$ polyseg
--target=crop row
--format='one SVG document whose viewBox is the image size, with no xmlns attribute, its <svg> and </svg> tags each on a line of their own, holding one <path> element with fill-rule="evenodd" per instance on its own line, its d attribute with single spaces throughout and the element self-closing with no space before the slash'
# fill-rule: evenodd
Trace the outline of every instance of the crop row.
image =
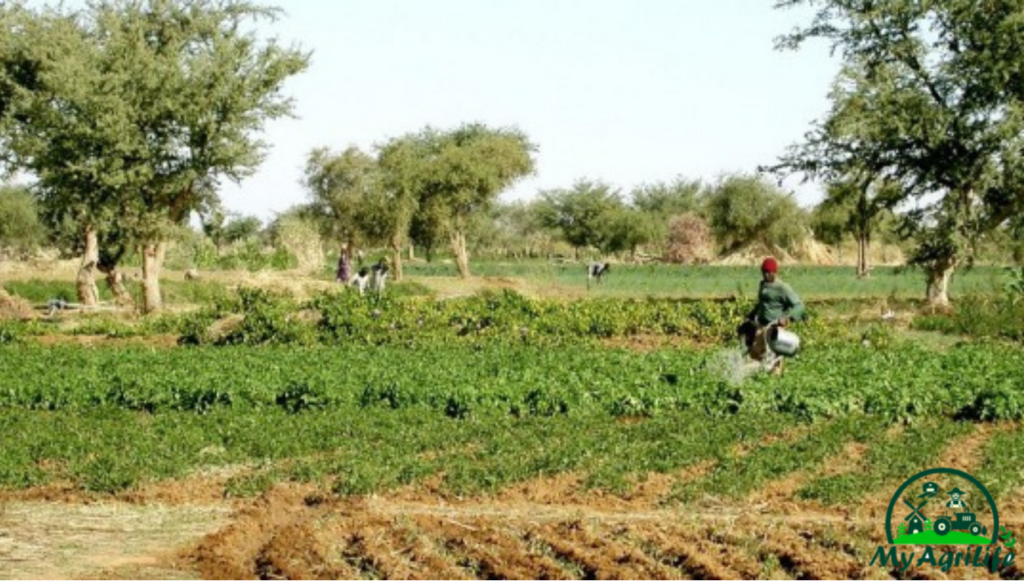
<svg viewBox="0 0 1024 584">
<path fill-rule="evenodd" d="M 914 344 L 897 344 L 884 349 L 866 348 L 856 343 L 819 344 L 791 364 L 784 379 L 759 376 L 737 384 L 734 354 L 727 350 L 691 351 L 662 350 L 641 354 L 629 351 L 554 344 L 543 346 L 483 342 L 474 344 L 427 344 L 412 348 L 396 346 L 279 347 L 204 347 L 157 351 L 146 349 L 94 349 L 13 345 L 0 347 L 0 407 L 55 410 L 111 407 L 144 412 L 176 411 L 205 412 L 218 408 L 279 408 L 291 412 L 332 408 L 389 409 L 425 408 L 459 419 L 475 415 L 556 416 L 601 412 L 617 416 L 652 416 L 667 410 L 695 410 L 717 416 L 745 412 L 782 412 L 810 420 L 863 412 L 902 421 L 933 417 L 981 420 L 1024 419 L 1024 351 L 993 343 L 963 344 L 945 355 Z"/>
<path fill-rule="evenodd" d="M 604 338 L 642 334 L 668 334 L 705 342 L 722 340 L 732 335 L 748 305 L 735 301 L 701 301 L 594 299 L 567 301 L 529 299 L 508 290 L 443 301 L 423 298 L 402 298 L 390 296 L 364 298 L 352 293 L 324 294 L 301 306 L 258 289 L 240 289 L 236 297 L 186 317 L 180 327 L 183 344 L 237 345 L 342 343 L 382 344 L 491 338 L 520 343 L 556 339 Z M 214 324 L 232 315 L 240 318 L 231 326 L 221 329 Z"/>
</svg>

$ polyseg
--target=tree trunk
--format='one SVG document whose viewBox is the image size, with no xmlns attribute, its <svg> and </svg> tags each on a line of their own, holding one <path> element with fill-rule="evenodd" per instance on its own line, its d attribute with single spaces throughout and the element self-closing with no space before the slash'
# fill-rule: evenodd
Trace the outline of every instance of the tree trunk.
<svg viewBox="0 0 1024 584">
<path fill-rule="evenodd" d="M 870 267 L 869 263 L 870 241 L 867 235 L 861 234 L 858 238 L 858 256 L 857 277 L 863 279 L 869 276 Z"/>
<path fill-rule="evenodd" d="M 77 274 L 76 285 L 79 304 L 85 307 L 96 307 L 99 302 L 99 295 L 95 280 L 95 273 L 99 260 L 99 254 L 98 235 L 96 230 L 91 224 L 85 227 L 85 247 L 82 264 Z"/>
<path fill-rule="evenodd" d="M 415 253 L 415 245 L 410 243 L 409 246 L 408 252 L 410 261 L 414 261 L 416 260 Z"/>
<path fill-rule="evenodd" d="M 928 282 L 927 295 L 929 306 L 933 308 L 948 308 L 950 305 L 949 294 L 949 284 L 956 267 L 956 260 L 946 260 L 948 261 L 939 262 L 934 266 L 929 267 L 927 271 Z"/>
<path fill-rule="evenodd" d="M 391 245 L 393 259 L 394 277 L 394 282 L 399 282 L 403 280 L 404 276 L 403 271 L 401 247 L 397 240 L 393 239 Z"/>
<path fill-rule="evenodd" d="M 107 284 L 118 306 L 130 308 L 134 306 L 134 300 L 124 284 L 123 273 L 114 268 L 105 271 Z"/>
<path fill-rule="evenodd" d="M 466 279 L 470 277 L 470 271 L 468 255 L 466 244 L 465 235 L 459 230 L 454 230 L 451 236 L 452 247 L 455 257 L 460 278 Z"/>
<path fill-rule="evenodd" d="M 143 245 L 143 267 L 144 313 L 149 314 L 159 311 L 162 307 L 162 300 L 159 280 L 167 245 L 164 241 L 159 243 L 151 243 Z"/>
</svg>

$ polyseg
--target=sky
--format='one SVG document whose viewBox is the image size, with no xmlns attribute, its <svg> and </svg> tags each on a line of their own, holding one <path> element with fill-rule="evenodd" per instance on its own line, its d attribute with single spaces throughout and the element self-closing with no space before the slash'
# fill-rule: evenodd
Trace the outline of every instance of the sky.
<svg viewBox="0 0 1024 584">
<path fill-rule="evenodd" d="M 339 151 L 353 144 L 364 149 L 427 126 L 445 129 L 469 122 L 518 127 L 538 146 L 536 173 L 502 195 L 503 200 L 531 199 L 541 190 L 569 186 L 580 177 L 606 181 L 628 192 L 637 185 L 681 177 L 713 182 L 724 173 L 754 171 L 760 165 L 771 164 L 828 110 L 827 93 L 839 66 L 825 45 L 812 43 L 797 51 L 775 51 L 773 39 L 810 20 L 807 9 L 774 10 L 770 0 L 282 0 L 283 19 L 261 26 L 261 33 L 312 52 L 311 68 L 288 81 L 284 90 L 295 102 L 295 117 L 270 122 L 262 136 L 270 148 L 258 171 L 239 185 L 226 183 L 221 192 L 227 209 L 265 218 L 309 199 L 301 184 L 304 159 L 312 149 L 325 146 Z M 819 201 L 821 188 L 794 179 L 784 184 L 805 206 Z"/>
</svg>

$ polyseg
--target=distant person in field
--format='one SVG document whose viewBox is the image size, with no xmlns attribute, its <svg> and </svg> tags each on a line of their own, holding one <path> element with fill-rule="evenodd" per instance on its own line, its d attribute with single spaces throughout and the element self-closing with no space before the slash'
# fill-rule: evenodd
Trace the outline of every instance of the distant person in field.
<svg viewBox="0 0 1024 584">
<path fill-rule="evenodd" d="M 385 284 L 389 271 L 387 260 L 383 258 L 371 268 L 373 278 L 372 281 L 372 286 L 375 293 L 382 294 L 385 288 Z"/>
<path fill-rule="evenodd" d="M 350 285 L 358 290 L 361 296 L 365 295 L 365 291 L 370 281 L 371 272 L 369 268 L 363 267 L 351 279 Z"/>
<path fill-rule="evenodd" d="M 749 355 L 754 360 L 763 361 L 768 351 L 767 340 L 769 326 L 774 323 L 785 329 L 790 322 L 802 320 L 807 316 L 805 306 L 793 289 L 779 278 L 779 262 L 774 258 L 768 257 L 761 266 L 762 278 L 759 288 L 757 305 L 747 316 L 746 320 L 737 330 L 744 339 Z M 773 374 L 781 374 L 784 366 L 780 357 L 773 368 Z"/>
<path fill-rule="evenodd" d="M 348 244 L 342 246 L 337 269 L 336 277 L 336 281 L 344 285 L 347 284 L 352 276 L 352 268 L 351 255 Z"/>
<path fill-rule="evenodd" d="M 588 265 L 588 290 L 593 283 L 601 284 L 604 275 L 610 272 L 610 264 L 606 262 L 593 262 Z"/>
</svg>

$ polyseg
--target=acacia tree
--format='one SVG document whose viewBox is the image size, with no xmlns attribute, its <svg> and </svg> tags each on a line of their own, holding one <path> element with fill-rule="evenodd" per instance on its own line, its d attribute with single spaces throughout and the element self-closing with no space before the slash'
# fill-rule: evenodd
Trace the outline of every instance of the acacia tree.
<svg viewBox="0 0 1024 584">
<path fill-rule="evenodd" d="M 830 217 L 836 221 L 836 227 L 840 233 L 852 235 L 857 243 L 857 278 L 869 277 L 871 267 L 869 254 L 872 237 L 880 222 L 888 213 L 891 208 L 901 197 L 900 185 L 892 183 L 881 183 L 864 174 L 847 177 L 833 183 L 828 186 L 825 198 L 816 210 L 816 218 Z M 819 221 L 819 227 L 824 223 Z"/>
<path fill-rule="evenodd" d="M 448 209 L 439 197 L 430 197 L 418 204 L 417 209 L 411 219 L 409 231 L 409 236 L 413 243 L 424 251 L 428 262 L 433 261 L 435 250 L 444 243 L 448 227 L 451 221 Z"/>
<path fill-rule="evenodd" d="M 621 191 L 607 183 L 585 179 L 580 179 L 570 189 L 558 189 L 541 192 L 537 208 L 543 226 L 560 230 L 566 242 L 574 247 L 577 261 L 581 248 L 600 247 L 605 238 L 609 215 L 625 210 Z"/>
<path fill-rule="evenodd" d="M 13 87 L 4 109 L 2 135 L 18 166 L 31 171 L 39 181 L 44 204 L 84 228 L 86 266 L 99 264 L 96 232 L 105 213 L 115 219 L 119 230 L 139 243 L 143 257 L 145 311 L 160 309 L 159 276 L 169 230 L 216 200 L 216 187 L 223 178 L 237 181 L 251 173 L 261 161 L 265 145 L 253 136 L 267 121 L 289 114 L 292 103 L 280 93 L 285 80 L 308 66 L 308 55 L 294 48 L 284 48 L 247 31 L 247 21 L 273 20 L 280 11 L 241 0 L 96 0 L 79 12 L 62 7 L 33 12 L 18 5 L 6 11 L 3 35 L 16 50 L 6 50 L 3 86 Z"/>
<path fill-rule="evenodd" d="M 670 182 L 659 182 L 641 185 L 633 190 L 631 197 L 633 207 L 646 213 L 661 217 L 667 221 L 669 218 L 690 213 L 695 213 L 700 210 L 703 185 L 699 180 L 689 180 L 679 177 Z"/>
<path fill-rule="evenodd" d="M 752 245 L 758 245 L 774 252 L 791 249 L 805 238 L 804 226 L 805 220 L 804 214 L 793 198 L 758 176 L 734 175 L 723 178 L 707 195 L 705 209 L 714 238 L 725 253 L 732 253 Z"/>
<path fill-rule="evenodd" d="M 418 224 L 417 235 L 432 242 L 439 238 L 441 230 L 449 238 L 460 276 L 466 278 L 470 276 L 469 260 L 466 236 L 474 218 L 491 207 L 502 192 L 523 177 L 533 172 L 534 162 L 531 154 L 535 149 L 523 133 L 515 129 L 492 129 L 480 124 L 466 124 L 450 131 L 442 132 L 431 128 L 393 140 L 380 148 L 380 162 L 384 178 L 385 200 L 390 200 L 390 214 L 385 213 L 384 219 L 389 226 L 390 240 L 396 266 L 400 270 L 401 263 L 400 250 L 408 235 L 414 212 L 425 213 Z"/>
<path fill-rule="evenodd" d="M 600 249 L 606 253 L 615 253 L 629 251 L 632 260 L 636 260 L 637 251 L 640 247 L 645 246 L 663 237 L 665 229 L 653 215 L 629 207 L 625 207 L 605 214 L 602 219 Z"/>
<path fill-rule="evenodd" d="M 899 186 L 898 202 L 916 200 L 920 207 L 905 215 L 905 233 L 919 242 L 911 261 L 925 268 L 928 300 L 934 306 L 949 305 L 948 286 L 955 269 L 971 259 L 977 238 L 1020 214 L 1024 201 L 1024 72 L 1024 28 L 1018 25 L 1024 4 L 1018 0 L 979 3 L 974 0 L 934 0 L 927 2 L 848 0 L 782 0 L 776 7 L 809 6 L 819 7 L 811 23 L 778 40 L 779 48 L 799 48 L 807 39 L 826 39 L 845 64 L 831 95 L 832 106 L 825 119 L 815 124 L 802 143 L 791 148 L 776 169 L 800 172 L 830 181 L 858 171 Z"/>
<path fill-rule="evenodd" d="M 431 158 L 427 162 L 427 179 L 421 191 L 421 205 L 427 207 L 432 201 L 447 212 L 447 229 L 460 277 L 469 278 L 470 272 L 466 235 L 474 217 L 490 208 L 501 193 L 520 179 L 532 173 L 535 165 L 532 154 L 536 149 L 518 129 L 493 129 L 474 122 L 437 135 Z"/>
<path fill-rule="evenodd" d="M 381 173 L 376 158 L 355 147 L 351 147 L 337 155 L 322 147 L 311 152 L 307 160 L 304 183 L 312 197 L 314 207 L 322 220 L 326 222 L 328 234 L 334 238 L 346 242 L 349 250 L 353 250 L 358 239 L 366 237 L 367 225 L 374 218 L 368 216 L 369 203 L 382 189 Z"/>
<path fill-rule="evenodd" d="M 98 304 L 94 273 L 99 262 L 98 225 L 103 219 L 105 205 L 112 207 L 112 191 L 95 178 L 117 171 L 100 155 L 117 143 L 113 136 L 120 112 L 112 107 L 101 87 L 99 62 L 95 48 L 74 15 L 51 12 L 34 13 L 20 4 L 0 6 L 0 145 L 7 172 L 26 168 L 36 176 L 42 217 L 52 226 L 73 226 L 82 242 L 83 260 L 76 279 L 79 302 L 86 307 Z"/>
<path fill-rule="evenodd" d="M 24 253 L 32 250 L 43 243 L 46 238 L 46 231 L 39 219 L 36 200 L 28 188 L 19 186 L 0 185 L 0 250 L 8 248 L 20 253 Z"/>
<path fill-rule="evenodd" d="M 392 262 L 397 282 L 403 278 L 401 250 L 407 242 L 413 214 L 418 210 L 424 190 L 429 187 L 430 163 L 433 156 L 432 145 L 436 138 L 436 132 L 428 128 L 418 134 L 408 134 L 377 146 L 382 188 L 373 193 L 366 201 L 366 213 L 363 228 L 372 240 L 386 243 L 392 251 Z"/>
</svg>

